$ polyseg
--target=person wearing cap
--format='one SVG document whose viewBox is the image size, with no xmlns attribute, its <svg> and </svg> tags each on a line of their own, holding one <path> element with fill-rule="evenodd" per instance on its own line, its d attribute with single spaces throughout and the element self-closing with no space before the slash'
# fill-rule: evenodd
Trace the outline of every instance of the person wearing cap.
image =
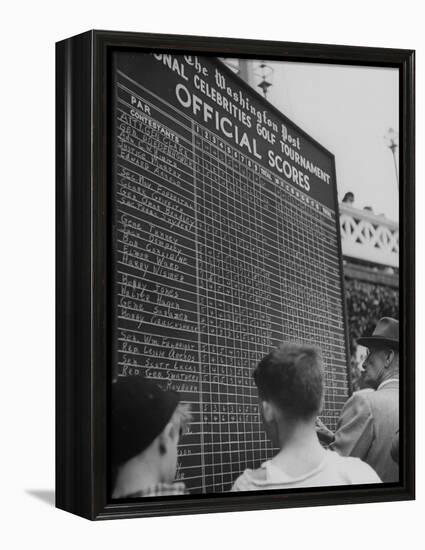
<svg viewBox="0 0 425 550">
<path fill-rule="evenodd" d="M 399 427 L 399 323 L 396 319 L 385 317 L 379 320 L 372 334 L 358 339 L 358 343 L 368 348 L 368 354 L 363 364 L 364 370 L 364 382 L 375 391 L 364 391 L 355 392 L 346 403 L 341 413 L 335 434 L 335 440 L 329 447 L 341 455 L 358 457 L 370 465 L 377 473 L 383 482 L 397 482 L 399 478 L 398 464 L 392 459 L 391 450 L 393 438 Z"/>
<path fill-rule="evenodd" d="M 177 447 L 180 436 L 190 420 L 189 406 L 179 403 L 178 395 L 171 391 L 164 391 L 151 381 L 141 376 L 121 377 L 112 384 L 111 430 L 112 498 L 129 498 L 186 494 L 184 482 L 174 483 L 177 465 Z"/>
<path fill-rule="evenodd" d="M 292 343 L 286 343 L 278 347 L 262 359 L 254 371 L 253 377 L 257 387 L 261 417 L 266 431 L 273 446 L 280 449 L 272 459 L 266 461 L 257 469 L 246 469 L 234 482 L 232 491 L 246 491 L 360 484 L 372 484 L 382 482 L 371 467 L 357 458 L 343 457 L 324 448 L 320 443 L 316 433 L 316 419 L 322 406 L 324 389 L 324 370 L 320 351 L 315 346 Z"/>
</svg>

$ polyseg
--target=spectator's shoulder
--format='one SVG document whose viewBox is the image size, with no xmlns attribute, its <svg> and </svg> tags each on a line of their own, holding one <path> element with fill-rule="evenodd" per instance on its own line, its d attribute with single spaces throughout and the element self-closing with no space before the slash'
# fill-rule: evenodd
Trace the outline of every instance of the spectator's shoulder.
<svg viewBox="0 0 425 550">
<path fill-rule="evenodd" d="M 359 390 L 353 393 L 351 397 L 347 401 L 345 407 L 347 409 L 353 409 L 359 411 L 370 410 L 370 405 L 374 398 L 375 391 L 369 388 L 365 389 Z"/>
<path fill-rule="evenodd" d="M 398 397 L 398 392 L 391 392 L 385 391 L 366 389 L 356 391 L 353 395 L 356 399 L 358 403 L 362 402 L 366 404 L 371 408 L 379 407 L 380 403 L 387 401 L 392 401 Z"/>
<path fill-rule="evenodd" d="M 360 398 L 364 398 L 366 399 L 375 394 L 377 392 L 371 388 L 364 388 L 354 392 L 353 395 L 354 397 L 354 395 Z"/>
<path fill-rule="evenodd" d="M 380 478 L 370 465 L 360 459 L 360 458 L 348 456 L 341 456 L 336 453 L 332 453 L 332 457 L 331 459 L 334 463 L 335 467 L 343 478 L 345 478 L 347 484 L 365 484 L 382 483 Z"/>
<path fill-rule="evenodd" d="M 259 482 L 265 481 L 267 477 L 266 469 L 263 467 L 254 470 L 250 469 L 246 469 L 236 480 L 231 490 L 234 491 L 248 491 L 252 490 L 257 489 L 256 484 Z"/>
</svg>

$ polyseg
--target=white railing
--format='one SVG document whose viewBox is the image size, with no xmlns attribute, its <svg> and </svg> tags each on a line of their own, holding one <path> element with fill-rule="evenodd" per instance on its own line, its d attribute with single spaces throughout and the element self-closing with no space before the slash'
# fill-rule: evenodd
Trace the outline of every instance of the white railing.
<svg viewBox="0 0 425 550">
<path fill-rule="evenodd" d="M 379 216 L 367 210 L 359 210 L 344 203 L 340 204 L 340 219 L 342 250 L 344 256 L 359 259 L 378 264 L 393 267 L 399 267 L 399 227 L 397 223 L 388 219 L 384 216 Z"/>
</svg>

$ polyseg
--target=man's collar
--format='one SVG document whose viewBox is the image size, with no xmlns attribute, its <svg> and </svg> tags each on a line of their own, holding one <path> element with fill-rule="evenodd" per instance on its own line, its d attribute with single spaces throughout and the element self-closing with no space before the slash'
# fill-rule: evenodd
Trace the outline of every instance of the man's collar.
<svg viewBox="0 0 425 550">
<path fill-rule="evenodd" d="M 391 383 L 397 382 L 398 385 L 399 381 L 399 378 L 390 378 L 384 381 L 378 386 L 377 391 L 381 389 L 385 386 Z"/>
</svg>

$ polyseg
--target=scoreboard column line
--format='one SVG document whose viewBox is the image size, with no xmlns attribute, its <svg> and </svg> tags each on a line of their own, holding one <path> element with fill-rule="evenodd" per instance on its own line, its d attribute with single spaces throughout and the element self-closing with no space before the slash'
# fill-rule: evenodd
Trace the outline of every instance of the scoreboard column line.
<svg viewBox="0 0 425 550">
<path fill-rule="evenodd" d="M 192 120 L 193 169 L 194 200 L 195 236 L 195 251 L 196 257 L 195 261 L 196 269 L 196 279 L 197 295 L 196 299 L 197 303 L 198 329 L 198 347 L 199 367 L 200 395 L 199 400 L 200 432 L 201 460 L 201 474 L 203 491 L 205 491 L 205 448 L 204 437 L 203 416 L 202 367 L 202 356 L 201 333 L 200 318 L 201 320 L 200 309 L 200 288 L 199 265 L 199 252 L 198 248 L 199 244 L 198 225 L 198 206 L 197 175 L 196 173 L 197 165 L 195 161 L 196 150 L 195 145 L 195 124 Z"/>
</svg>

